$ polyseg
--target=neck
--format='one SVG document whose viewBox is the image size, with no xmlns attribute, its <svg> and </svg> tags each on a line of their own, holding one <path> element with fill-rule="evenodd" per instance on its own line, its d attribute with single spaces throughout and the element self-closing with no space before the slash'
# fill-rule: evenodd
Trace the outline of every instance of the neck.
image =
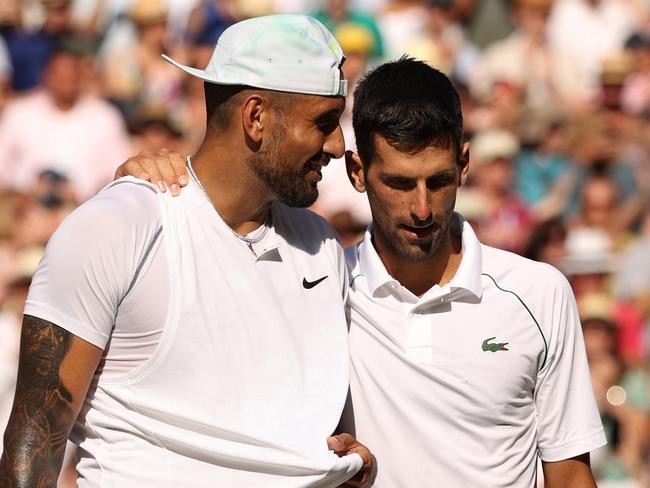
<svg viewBox="0 0 650 488">
<path fill-rule="evenodd" d="M 77 99 L 66 99 L 55 97 L 50 94 L 50 98 L 55 107 L 59 110 L 63 112 L 69 111 L 73 109 L 76 103 Z"/>
<path fill-rule="evenodd" d="M 214 140 L 206 140 L 192 158 L 192 166 L 211 202 L 222 219 L 236 232 L 240 234 L 246 234 L 254 230 L 264 223 L 269 211 L 273 198 L 266 189 L 265 185 L 251 172 L 245 160 L 235 154 L 243 154 L 243 151 L 234 151 L 231 145 L 223 145 Z"/>
<path fill-rule="evenodd" d="M 380 232 L 373 232 L 373 244 L 388 273 L 416 296 L 421 296 L 435 285 L 443 286 L 450 282 L 459 267 L 462 255 L 462 245 L 460 237 L 452 235 L 449 228 L 446 236 L 440 247 L 433 256 L 422 260 L 414 260 L 408 259 L 395 252 L 391 246 Z"/>
</svg>

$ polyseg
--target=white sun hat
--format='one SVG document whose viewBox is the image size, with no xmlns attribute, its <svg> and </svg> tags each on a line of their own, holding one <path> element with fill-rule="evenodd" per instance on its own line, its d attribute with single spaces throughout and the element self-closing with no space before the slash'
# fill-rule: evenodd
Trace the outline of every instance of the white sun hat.
<svg viewBox="0 0 650 488">
<path fill-rule="evenodd" d="M 480 165 L 501 158 L 510 160 L 516 156 L 520 148 L 517 138 L 511 133 L 502 129 L 486 129 L 476 134 L 472 140 L 470 147 L 470 156 L 473 162 Z"/>
<path fill-rule="evenodd" d="M 616 256 L 612 249 L 612 242 L 608 233 L 602 229 L 594 228 L 578 227 L 569 232 L 565 241 L 566 255 L 559 267 L 566 276 L 600 274 L 607 274 L 613 272 L 617 269 L 617 263 Z"/>
<path fill-rule="evenodd" d="M 342 79 L 341 66 L 345 58 L 342 49 L 332 34 L 317 20 L 308 16 L 293 14 L 283 14 L 252 18 L 236 23 L 224 31 L 220 37 L 210 60 L 205 70 L 185 66 L 164 55 L 164 59 L 191 75 L 211 83 L 227 85 L 242 85 L 286 92 L 330 96 L 347 96 L 347 80 Z"/>
</svg>

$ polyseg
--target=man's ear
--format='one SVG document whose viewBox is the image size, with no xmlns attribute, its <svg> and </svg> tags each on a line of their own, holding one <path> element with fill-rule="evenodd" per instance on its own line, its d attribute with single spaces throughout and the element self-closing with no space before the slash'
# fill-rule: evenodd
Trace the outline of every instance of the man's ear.
<svg viewBox="0 0 650 488">
<path fill-rule="evenodd" d="M 347 174 L 350 181 L 353 186 L 358 192 L 362 193 L 366 191 L 365 177 L 364 168 L 360 158 L 357 154 L 351 151 L 346 151 L 345 156 Z"/>
<path fill-rule="evenodd" d="M 265 119 L 268 117 L 268 101 L 260 94 L 253 93 L 245 99 L 241 106 L 242 124 L 243 128 L 248 140 L 258 147 L 262 140 Z"/>
<path fill-rule="evenodd" d="M 466 183 L 468 175 L 470 154 L 470 142 L 466 142 L 462 144 L 459 157 L 458 163 L 460 171 L 459 174 L 458 186 L 460 187 Z"/>
</svg>

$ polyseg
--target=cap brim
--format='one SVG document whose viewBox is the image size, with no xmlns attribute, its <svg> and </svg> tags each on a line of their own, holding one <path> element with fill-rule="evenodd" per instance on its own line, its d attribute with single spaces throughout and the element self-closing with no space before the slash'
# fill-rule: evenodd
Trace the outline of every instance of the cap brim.
<svg viewBox="0 0 650 488">
<path fill-rule="evenodd" d="M 294 89 L 266 86 L 262 84 L 239 81 L 238 82 L 219 80 L 206 74 L 205 70 L 190 67 L 177 62 L 165 54 L 160 55 L 166 61 L 190 75 L 198 78 L 210 83 L 222 85 L 242 85 L 256 87 L 264 89 L 281 91 L 283 92 L 315 95 L 328 96 L 347 96 L 348 90 L 348 80 L 340 79 L 337 93 L 333 93 L 320 91 L 310 91 L 302 89 Z"/>
<path fill-rule="evenodd" d="M 166 61 L 173 65 L 192 76 L 199 78 L 207 82 L 217 83 L 219 82 L 207 76 L 204 70 L 199 69 L 190 67 L 177 62 L 168 56 L 162 53 L 161 57 Z"/>
</svg>

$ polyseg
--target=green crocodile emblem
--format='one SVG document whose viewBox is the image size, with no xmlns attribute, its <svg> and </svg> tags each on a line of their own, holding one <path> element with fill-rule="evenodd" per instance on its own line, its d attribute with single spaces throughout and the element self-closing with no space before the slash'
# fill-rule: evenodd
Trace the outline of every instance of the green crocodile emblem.
<svg viewBox="0 0 650 488">
<path fill-rule="evenodd" d="M 496 338 L 495 337 L 491 337 L 484 340 L 482 344 L 482 350 L 485 351 L 495 352 L 500 351 L 508 351 L 509 349 L 505 347 L 509 342 L 497 343 L 489 343 Z"/>
</svg>

